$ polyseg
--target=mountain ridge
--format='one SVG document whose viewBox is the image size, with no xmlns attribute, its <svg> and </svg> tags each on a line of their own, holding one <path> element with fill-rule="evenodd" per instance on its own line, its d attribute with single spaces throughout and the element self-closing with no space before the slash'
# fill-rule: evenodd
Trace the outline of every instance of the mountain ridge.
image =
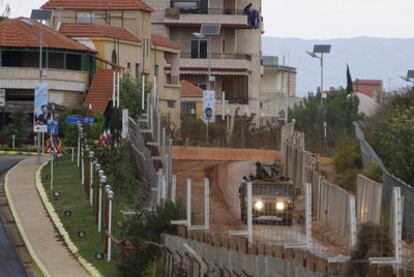
<svg viewBox="0 0 414 277">
<path fill-rule="evenodd" d="M 381 79 L 384 83 L 384 88 L 386 91 L 400 89 L 408 84 L 399 77 L 406 75 L 408 69 L 414 68 L 414 38 L 388 38 L 361 36 L 350 38 L 320 39 L 304 39 L 292 37 L 288 38 L 284 37 L 270 37 L 264 36 L 262 40 L 262 51 L 263 55 L 279 56 L 280 64 L 283 60 L 280 56 L 285 56 L 286 64 L 297 68 L 298 73 L 297 78 L 297 96 L 305 96 L 308 92 L 315 91 L 320 84 L 320 68 L 319 61 L 312 58 L 305 51 L 313 51 L 313 44 L 331 44 L 332 48 L 331 53 L 324 56 L 324 89 L 331 87 L 346 86 L 346 65 L 349 64 L 351 73 L 353 79 Z"/>
</svg>

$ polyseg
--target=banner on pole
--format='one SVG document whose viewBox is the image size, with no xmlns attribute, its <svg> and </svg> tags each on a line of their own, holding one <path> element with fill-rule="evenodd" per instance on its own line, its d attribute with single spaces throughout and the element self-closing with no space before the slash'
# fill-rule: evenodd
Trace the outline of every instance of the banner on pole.
<svg viewBox="0 0 414 277">
<path fill-rule="evenodd" d="M 34 109 L 34 132 L 39 133 L 46 133 L 48 128 L 48 121 L 50 118 L 50 114 L 48 110 L 48 87 L 47 83 L 39 83 L 35 86 Z"/>
<path fill-rule="evenodd" d="M 215 91 L 211 90 L 209 91 L 203 91 L 203 120 L 206 124 L 209 123 L 214 123 L 215 121 Z"/>
</svg>

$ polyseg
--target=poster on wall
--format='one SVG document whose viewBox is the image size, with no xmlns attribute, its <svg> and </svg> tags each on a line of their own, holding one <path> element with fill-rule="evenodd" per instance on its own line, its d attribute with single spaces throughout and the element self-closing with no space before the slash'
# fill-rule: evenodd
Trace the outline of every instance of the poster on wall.
<svg viewBox="0 0 414 277">
<path fill-rule="evenodd" d="M 203 120 L 206 124 L 209 123 L 214 123 L 215 121 L 215 91 L 209 90 L 211 91 L 203 91 Z"/>
<path fill-rule="evenodd" d="M 50 118 L 50 114 L 48 108 L 48 85 L 45 83 L 39 83 L 35 86 L 34 109 L 34 132 L 39 133 L 46 133 L 48 130 L 48 121 Z"/>
</svg>

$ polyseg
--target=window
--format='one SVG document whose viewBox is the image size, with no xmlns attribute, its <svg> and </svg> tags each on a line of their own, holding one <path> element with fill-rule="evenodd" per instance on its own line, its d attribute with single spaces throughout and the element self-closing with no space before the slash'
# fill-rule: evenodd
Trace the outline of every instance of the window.
<svg viewBox="0 0 414 277">
<path fill-rule="evenodd" d="M 203 90 L 207 90 L 207 84 L 203 83 L 198 83 L 197 86 Z"/>
<path fill-rule="evenodd" d="M 62 69 L 64 68 L 64 54 L 62 53 L 48 53 L 48 66 L 49 68 Z"/>
<path fill-rule="evenodd" d="M 144 50 L 144 56 L 147 57 L 149 56 L 150 45 L 149 40 L 148 38 L 144 38 L 144 47 L 143 52 Z"/>
<path fill-rule="evenodd" d="M 73 70 L 81 70 L 81 57 L 80 55 L 72 54 L 67 54 L 66 57 L 66 69 Z"/>
<path fill-rule="evenodd" d="M 170 108 L 174 109 L 176 104 L 176 101 L 172 100 L 168 100 L 167 103 L 168 108 Z"/>
<path fill-rule="evenodd" d="M 131 65 L 129 61 L 127 64 L 128 71 L 132 70 L 131 69 Z"/>
<path fill-rule="evenodd" d="M 117 65 L 117 54 L 115 50 L 115 48 L 112 52 L 112 64 Z"/>
<path fill-rule="evenodd" d="M 191 57 L 192 58 L 198 59 L 196 58 L 202 59 L 206 59 L 207 57 L 207 40 L 201 39 L 199 40 L 191 40 L 191 47 L 190 51 Z"/>
<path fill-rule="evenodd" d="M 169 73 L 165 73 L 165 83 L 167 84 L 171 84 L 172 82 L 172 78 L 171 73 L 167 72 Z"/>
<path fill-rule="evenodd" d="M 181 119 L 192 116 L 195 116 L 196 110 L 196 103 L 194 102 L 181 102 Z"/>
<path fill-rule="evenodd" d="M 140 65 L 141 64 L 137 63 L 135 65 L 135 77 L 138 78 L 139 76 L 139 69 Z"/>
<path fill-rule="evenodd" d="M 159 65 L 156 64 L 154 67 L 154 76 L 158 78 L 159 74 Z"/>
<path fill-rule="evenodd" d="M 77 12 L 76 21 L 78 23 L 95 23 L 96 21 L 96 17 L 95 13 L 91 12 Z"/>
</svg>

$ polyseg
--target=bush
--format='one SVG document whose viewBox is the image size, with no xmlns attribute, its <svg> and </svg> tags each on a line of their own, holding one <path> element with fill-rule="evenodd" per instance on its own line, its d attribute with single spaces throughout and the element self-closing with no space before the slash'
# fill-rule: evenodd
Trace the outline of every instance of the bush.
<svg viewBox="0 0 414 277">
<path fill-rule="evenodd" d="M 351 138 L 342 141 L 335 149 L 334 160 L 337 177 L 336 181 L 338 185 L 347 190 L 352 192 L 356 192 L 356 182 L 358 173 L 360 173 L 362 166 L 362 162 L 359 142 L 355 138 Z"/>
<path fill-rule="evenodd" d="M 128 257 L 120 266 L 124 276 L 141 276 L 161 253 L 159 248 L 155 245 L 161 243 L 161 235 L 166 233 L 169 234 L 176 234 L 176 226 L 171 225 L 170 221 L 179 218 L 180 210 L 179 206 L 171 202 L 166 202 L 164 206 L 158 207 L 153 211 L 145 210 L 137 211 L 137 214 L 128 219 L 126 219 L 123 225 L 126 238 L 131 242 L 135 249 L 132 253 L 129 253 Z"/>
<path fill-rule="evenodd" d="M 365 176 L 379 183 L 382 183 L 382 171 L 377 165 L 374 161 L 371 161 L 369 165 L 362 173 Z"/>
<path fill-rule="evenodd" d="M 353 250 L 351 254 L 351 259 L 347 276 L 368 276 L 369 270 L 369 266 L 368 259 L 371 257 L 388 257 L 393 256 L 393 247 L 391 242 L 389 238 L 386 233 L 382 230 L 380 226 L 375 224 L 369 223 L 365 223 L 360 226 L 357 238 L 357 245 Z"/>
<path fill-rule="evenodd" d="M 7 142 L 9 142 L 10 148 L 12 145 L 12 135 L 15 134 L 15 145 L 16 147 L 20 146 L 28 140 L 31 131 L 31 127 L 29 115 L 21 111 L 17 111 L 10 115 L 10 123 L 4 127 L 4 136 Z"/>
</svg>

